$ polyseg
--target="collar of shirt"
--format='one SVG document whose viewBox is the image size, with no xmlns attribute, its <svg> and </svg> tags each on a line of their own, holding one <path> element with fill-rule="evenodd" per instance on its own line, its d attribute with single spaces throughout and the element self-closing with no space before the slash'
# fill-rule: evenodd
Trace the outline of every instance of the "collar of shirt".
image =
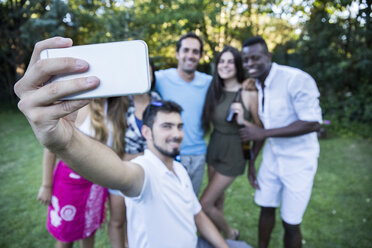
<svg viewBox="0 0 372 248">
<path fill-rule="evenodd" d="M 171 175 L 171 174 L 173 175 L 172 171 L 170 171 L 167 167 L 151 150 L 147 149 L 145 149 L 144 154 L 147 157 L 153 162 L 153 165 L 157 167 L 157 171 L 161 174 L 166 174 Z M 173 169 L 177 174 L 177 168 L 176 170 L 175 163 L 177 161 L 174 161 L 173 164 Z"/>
<path fill-rule="evenodd" d="M 270 72 L 269 73 L 267 77 L 266 78 L 264 83 L 265 87 L 266 88 L 270 87 L 270 86 L 272 82 L 272 80 L 277 70 L 277 65 L 274 61 L 271 66 Z M 262 91 L 262 86 L 258 79 L 256 79 L 255 84 L 256 82 L 256 86 L 258 90 Z"/>
</svg>

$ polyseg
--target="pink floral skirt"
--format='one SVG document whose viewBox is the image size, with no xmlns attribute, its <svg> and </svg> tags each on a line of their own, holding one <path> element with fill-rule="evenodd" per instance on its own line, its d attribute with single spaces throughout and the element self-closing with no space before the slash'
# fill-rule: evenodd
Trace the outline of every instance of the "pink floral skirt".
<svg viewBox="0 0 372 248">
<path fill-rule="evenodd" d="M 69 168 L 63 161 L 59 161 L 54 172 L 53 181 L 53 187 L 51 203 L 48 208 L 47 229 L 57 240 L 64 242 L 71 242 L 90 237 L 100 226 L 104 220 L 105 212 L 105 204 L 108 194 L 107 189 L 89 181 L 80 176 Z"/>
</svg>

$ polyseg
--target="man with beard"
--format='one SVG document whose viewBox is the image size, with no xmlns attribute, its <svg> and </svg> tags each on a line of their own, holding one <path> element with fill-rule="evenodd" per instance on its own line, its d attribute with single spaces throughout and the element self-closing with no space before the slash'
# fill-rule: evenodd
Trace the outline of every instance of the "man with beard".
<svg viewBox="0 0 372 248">
<path fill-rule="evenodd" d="M 198 196 L 203 177 L 205 161 L 206 145 L 203 136 L 204 133 L 201 127 L 201 116 L 206 93 L 211 81 L 211 76 L 196 70 L 202 55 L 203 49 L 203 44 L 201 39 L 195 33 L 187 33 L 178 40 L 176 48 L 176 57 L 178 61 L 178 68 L 171 68 L 164 70 L 156 71 L 156 91 L 158 91 L 164 100 L 171 100 L 179 104 L 184 110 L 182 113 L 182 119 L 185 124 L 185 137 L 181 146 L 180 155 L 180 161 L 186 169 L 191 179 L 195 194 Z"/>
<path fill-rule="evenodd" d="M 271 54 L 268 50 L 266 43 L 261 37 L 254 37 L 249 39 L 243 44 L 242 55 L 244 68 L 250 76 L 256 79 L 256 86 L 258 90 L 259 106 L 259 117 L 264 125 L 265 129 L 254 126 L 245 127 L 240 130 L 241 138 L 245 140 L 260 140 L 267 139 L 263 152 L 263 158 L 257 180 L 254 164 L 249 166 L 249 182 L 256 188 L 255 201 L 261 208 L 259 223 L 259 248 L 268 247 L 272 230 L 275 224 L 275 209 L 281 204 L 281 215 L 284 228 L 284 247 L 301 247 L 302 239 L 300 229 L 300 224 L 311 194 L 314 176 L 316 172 L 319 153 L 319 146 L 316 132 L 320 127 L 322 120 L 318 97 L 319 93 L 314 79 L 306 73 L 296 68 L 280 65 L 271 62 Z"/>
</svg>

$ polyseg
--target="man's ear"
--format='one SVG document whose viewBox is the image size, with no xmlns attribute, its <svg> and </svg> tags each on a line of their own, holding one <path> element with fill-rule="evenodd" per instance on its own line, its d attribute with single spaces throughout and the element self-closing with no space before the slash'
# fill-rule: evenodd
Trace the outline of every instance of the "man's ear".
<svg viewBox="0 0 372 248">
<path fill-rule="evenodd" d="M 270 52 L 268 52 L 268 56 L 270 61 L 272 60 L 272 53 Z"/>
<path fill-rule="evenodd" d="M 148 125 L 143 125 L 141 129 L 142 136 L 148 141 L 152 139 L 152 132 L 150 128 L 151 127 L 146 126 Z"/>
</svg>

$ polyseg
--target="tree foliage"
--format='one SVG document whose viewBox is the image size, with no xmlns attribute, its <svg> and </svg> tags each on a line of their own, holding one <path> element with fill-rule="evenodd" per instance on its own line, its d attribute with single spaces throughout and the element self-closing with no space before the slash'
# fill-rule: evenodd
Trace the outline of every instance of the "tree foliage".
<svg viewBox="0 0 372 248">
<path fill-rule="evenodd" d="M 304 25 L 302 34 L 300 38 L 277 47 L 277 55 L 284 63 L 289 64 L 299 65 L 316 79 L 321 93 L 321 100 L 324 117 L 332 120 L 337 127 L 345 130 L 356 129 L 351 131 L 370 137 L 372 129 L 369 127 L 372 120 L 372 87 L 371 83 L 372 71 L 368 68 L 372 68 L 372 50 L 371 1 L 363 1 L 359 2 L 348 0 L 338 1 L 330 1 L 320 0 L 313 3 L 309 15 L 309 19 Z"/>
<path fill-rule="evenodd" d="M 371 76 L 371 14 L 371 0 L 337 0 L 329 1 L 323 0 L 301 1 L 275 0 L 233 0 L 229 1 L 191 0 L 68 0 L 2 0 L 0 4 L 1 21 L 0 38 L 0 73 L 4 76 L 0 77 L 0 99 L 4 101 L 15 100 L 13 85 L 25 70 L 34 45 L 37 41 L 57 35 L 71 37 L 75 45 L 123 40 L 138 39 L 145 40 L 158 69 L 176 65 L 175 52 L 175 44 L 179 37 L 189 31 L 194 31 L 204 39 L 205 47 L 200 70 L 211 72 L 210 63 L 216 54 L 227 44 L 240 48 L 242 41 L 253 35 L 262 35 L 268 42 L 269 48 L 274 51 L 274 59 L 281 63 L 299 67 L 310 73 L 316 80 L 321 92 L 321 101 L 325 117 L 347 126 L 355 122 L 368 124 L 372 119 L 372 108 L 371 99 L 372 87 L 369 83 Z M 364 134 L 372 129 L 365 128 Z"/>
</svg>

